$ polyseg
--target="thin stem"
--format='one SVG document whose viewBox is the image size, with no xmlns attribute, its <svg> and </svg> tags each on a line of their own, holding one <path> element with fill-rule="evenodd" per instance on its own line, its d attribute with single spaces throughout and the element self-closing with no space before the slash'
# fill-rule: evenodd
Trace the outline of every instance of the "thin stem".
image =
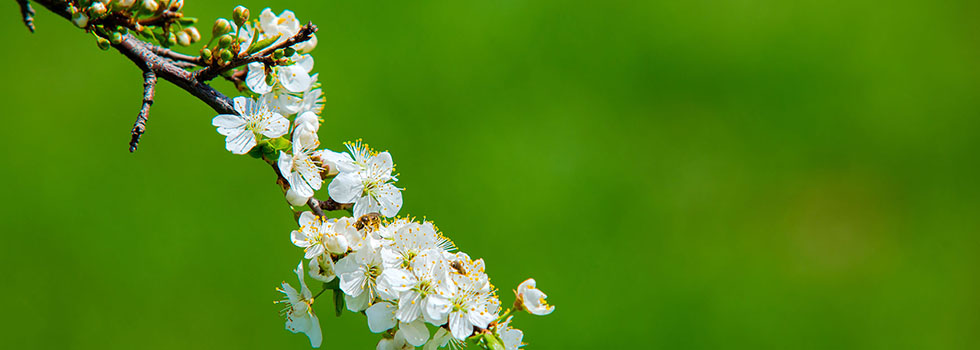
<svg viewBox="0 0 980 350">
<path fill-rule="evenodd" d="M 276 50 L 289 47 L 309 40 L 318 29 L 315 25 L 309 23 L 304 26 L 293 36 L 286 40 L 271 46 L 257 53 L 243 57 L 235 58 L 225 65 L 217 66 L 210 66 L 198 71 L 194 74 L 196 79 L 203 82 L 210 80 L 218 76 L 224 72 L 253 62 L 266 61 L 270 61 L 270 57 Z"/>
<path fill-rule="evenodd" d="M 156 74 L 151 70 L 147 69 L 144 73 L 144 91 L 143 102 L 136 121 L 131 131 L 130 152 L 134 152 L 137 148 L 141 136 L 145 131 L 149 113 L 149 110 L 154 101 L 155 89 L 157 81 Z"/>
<path fill-rule="evenodd" d="M 33 16 L 36 14 L 35 11 L 30 4 L 29 0 L 18 0 L 22 16 L 23 21 L 26 27 L 33 33 L 35 32 L 35 27 L 33 21 Z"/>
</svg>

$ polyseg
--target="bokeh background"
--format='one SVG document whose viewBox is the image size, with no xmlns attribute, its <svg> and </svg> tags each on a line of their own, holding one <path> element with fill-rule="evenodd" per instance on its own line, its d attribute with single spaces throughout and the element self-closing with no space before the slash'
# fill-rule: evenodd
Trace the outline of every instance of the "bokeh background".
<svg viewBox="0 0 980 350">
<path fill-rule="evenodd" d="M 484 259 L 505 303 L 511 302 L 510 288 L 533 276 L 558 310 L 550 316 L 517 318 L 530 349 L 607 348 L 695 349 L 963 349 L 980 347 L 980 190 L 977 152 L 980 148 L 980 36 L 977 1 L 487 1 L 358 2 L 354 1 L 245 1 L 255 15 L 265 6 L 288 7 L 321 27 L 315 57 L 328 102 L 320 135 L 325 147 L 337 149 L 344 140 L 362 138 L 376 148 L 392 150 L 405 192 L 404 213 L 431 218 L 468 253 Z M 98 51 L 94 39 L 40 8 L 33 36 L 21 25 L 15 2 L 4 3 L 1 99 L 6 156 L 0 167 L 0 311 L 2 348 L 115 349 L 306 349 L 307 338 L 286 332 L 272 302 L 279 282 L 289 280 L 302 252 L 286 238 L 294 223 L 266 164 L 226 152 L 210 121 L 216 113 L 174 86 L 161 82 L 147 132 L 136 154 L 127 153 L 129 131 L 141 101 L 140 71 L 118 53 Z M 329 303 L 319 306 L 327 348 L 373 348 L 377 340 L 361 315 L 331 316 Z M 184 12 L 202 19 L 202 33 L 240 2 L 187 0 Z M 232 86 L 220 81 L 216 87 L 233 95 Z"/>
</svg>

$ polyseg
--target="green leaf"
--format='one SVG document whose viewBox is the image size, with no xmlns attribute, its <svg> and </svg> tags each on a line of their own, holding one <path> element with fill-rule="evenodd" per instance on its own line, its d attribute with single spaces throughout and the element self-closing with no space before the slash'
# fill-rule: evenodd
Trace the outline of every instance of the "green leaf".
<svg viewBox="0 0 980 350">
<path fill-rule="evenodd" d="M 341 316 L 345 308 L 345 304 L 344 293 L 338 289 L 333 289 L 333 298 L 335 306 L 335 313 L 337 317 Z"/>
<path fill-rule="evenodd" d="M 484 333 L 484 339 L 491 350 L 505 350 L 505 347 L 501 340 L 497 338 L 495 334 L 489 333 Z"/>
<path fill-rule="evenodd" d="M 277 35 L 255 42 L 253 41 L 252 45 L 249 48 L 247 52 L 248 54 L 252 54 L 261 50 L 271 45 L 277 41 L 282 34 L 275 34 Z"/>
<path fill-rule="evenodd" d="M 291 148 L 291 142 L 287 138 L 283 137 L 273 139 L 269 140 L 269 146 L 275 151 L 285 151 Z"/>
</svg>

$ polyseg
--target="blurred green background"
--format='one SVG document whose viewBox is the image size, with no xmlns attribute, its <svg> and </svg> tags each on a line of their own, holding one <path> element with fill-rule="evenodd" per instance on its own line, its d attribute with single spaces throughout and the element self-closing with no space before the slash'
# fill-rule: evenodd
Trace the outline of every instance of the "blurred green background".
<svg viewBox="0 0 980 350">
<path fill-rule="evenodd" d="M 518 317 L 528 348 L 775 349 L 963 349 L 980 347 L 980 190 L 977 152 L 980 148 L 980 32 L 977 1 L 495 1 L 339 2 L 341 1 L 245 1 L 254 14 L 273 2 L 277 13 L 285 6 L 320 27 L 315 58 L 328 101 L 320 136 L 325 147 L 339 149 L 341 141 L 359 138 L 394 155 L 405 192 L 404 213 L 431 218 L 468 254 L 483 258 L 505 304 L 512 300 L 510 288 L 533 276 L 558 310 L 549 317 Z M 0 249 L 0 348 L 306 349 L 307 337 L 286 332 L 272 302 L 278 282 L 289 281 L 302 252 L 286 238 L 294 223 L 266 164 L 228 153 L 210 122 L 215 112 L 172 85 L 161 82 L 145 136 L 136 154 L 127 153 L 128 134 L 141 101 L 140 71 L 117 52 L 100 52 L 91 37 L 41 8 L 33 36 L 21 25 L 15 1 L 6 1 L 1 93 L 8 158 L 3 162 Z M 377 340 L 362 315 L 331 316 L 329 305 L 319 305 L 327 348 L 373 348 Z M 202 18 L 202 33 L 240 2 L 187 0 L 184 12 Z M 230 84 L 218 82 L 217 88 L 234 95 Z"/>
</svg>

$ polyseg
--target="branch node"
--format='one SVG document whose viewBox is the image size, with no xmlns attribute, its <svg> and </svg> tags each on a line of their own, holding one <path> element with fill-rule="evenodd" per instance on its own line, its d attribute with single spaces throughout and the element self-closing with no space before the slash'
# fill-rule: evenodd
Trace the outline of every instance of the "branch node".
<svg viewBox="0 0 980 350">
<path fill-rule="evenodd" d="M 151 70 L 147 70 L 143 72 L 144 82 L 144 92 L 142 105 L 131 132 L 132 137 L 131 138 L 129 151 L 133 152 L 137 149 L 140 137 L 145 131 L 149 114 L 149 110 L 154 101 L 155 87 L 157 80 L 156 74 Z"/>
</svg>

